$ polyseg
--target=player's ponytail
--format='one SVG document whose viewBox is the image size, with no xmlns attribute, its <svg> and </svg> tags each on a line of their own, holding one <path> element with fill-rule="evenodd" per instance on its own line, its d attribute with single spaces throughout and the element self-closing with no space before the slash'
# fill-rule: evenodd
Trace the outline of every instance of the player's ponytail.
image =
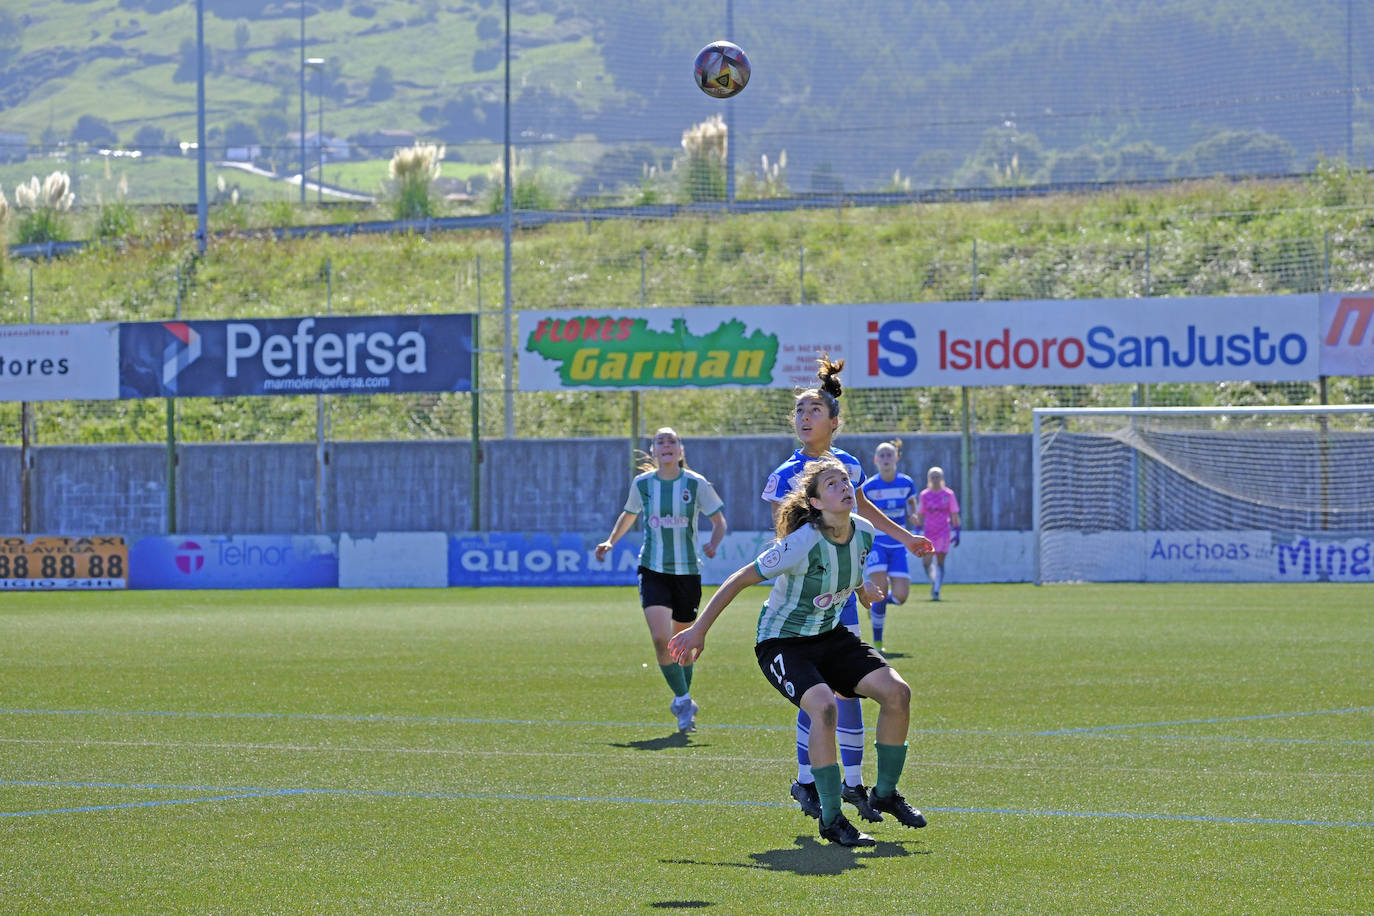
<svg viewBox="0 0 1374 916">
<path fill-rule="evenodd" d="M 799 402 L 807 398 L 815 398 L 823 401 L 827 407 L 829 417 L 834 418 L 840 414 L 838 399 L 843 393 L 843 386 L 839 376 L 845 365 L 845 360 L 832 361 L 828 352 L 822 352 L 817 359 L 818 366 L 817 375 L 821 386 L 796 391 L 795 401 Z"/>
</svg>

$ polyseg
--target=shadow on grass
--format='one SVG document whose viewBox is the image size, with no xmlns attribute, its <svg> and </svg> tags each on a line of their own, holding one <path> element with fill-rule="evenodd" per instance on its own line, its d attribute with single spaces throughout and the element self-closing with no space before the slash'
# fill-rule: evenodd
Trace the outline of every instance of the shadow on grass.
<svg viewBox="0 0 1374 916">
<path fill-rule="evenodd" d="M 663 909 L 693 909 L 710 907 L 716 904 L 707 901 L 695 900 L 688 901 L 662 901 L 650 903 L 648 907 Z"/>
<path fill-rule="evenodd" d="M 881 653 L 885 659 L 904 659 L 911 656 L 907 653 L 896 651 L 885 650 Z"/>
<path fill-rule="evenodd" d="M 750 863 L 734 862 L 711 862 L 695 860 L 663 860 L 665 864 L 699 865 L 766 870 L 813 876 L 835 876 L 851 870 L 865 868 L 867 860 L 908 857 L 914 855 L 930 855 L 928 850 L 909 850 L 903 843 L 880 841 L 876 846 L 862 849 L 853 849 L 827 843 L 822 844 L 814 836 L 799 836 L 793 848 L 771 850 L 749 854 Z"/>
<path fill-rule="evenodd" d="M 693 744 L 689 733 L 675 732 L 663 737 L 621 743 L 617 742 L 610 743 L 612 747 L 645 751 L 655 751 L 692 746 L 704 747 L 709 745 Z"/>
</svg>

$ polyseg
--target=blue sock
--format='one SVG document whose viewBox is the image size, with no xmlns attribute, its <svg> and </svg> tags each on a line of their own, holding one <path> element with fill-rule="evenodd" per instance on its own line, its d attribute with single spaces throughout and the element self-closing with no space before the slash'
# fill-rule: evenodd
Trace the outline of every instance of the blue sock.
<svg viewBox="0 0 1374 916">
<path fill-rule="evenodd" d="M 799 709 L 796 722 L 796 749 L 798 765 L 798 782 L 808 783 L 813 781 L 810 763 L 809 750 L 809 739 L 811 719 L 808 714 Z"/>
<path fill-rule="evenodd" d="M 843 768 L 845 784 L 854 785 L 862 784 L 862 770 L 864 735 L 864 730 L 861 701 L 857 698 L 851 699 L 837 698 L 838 713 L 837 734 L 839 754 Z"/>
<path fill-rule="evenodd" d="M 873 636 L 874 643 L 880 643 L 883 641 L 883 636 L 887 606 L 888 602 L 885 600 L 875 602 L 871 605 L 870 612 Z"/>
</svg>

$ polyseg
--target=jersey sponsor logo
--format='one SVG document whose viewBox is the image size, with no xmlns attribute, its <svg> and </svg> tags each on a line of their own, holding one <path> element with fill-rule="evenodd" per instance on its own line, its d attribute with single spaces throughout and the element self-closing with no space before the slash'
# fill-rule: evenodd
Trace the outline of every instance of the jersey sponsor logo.
<svg viewBox="0 0 1374 916">
<path fill-rule="evenodd" d="M 832 593 L 823 593 L 816 596 L 813 600 L 813 604 L 817 609 L 824 610 L 834 606 L 842 605 L 847 599 L 849 594 L 854 589 L 845 589 L 838 592 Z"/>
<path fill-rule="evenodd" d="M 647 526 L 654 529 L 678 529 L 690 527 L 690 519 L 684 516 L 670 515 L 648 515 L 646 521 Z"/>
</svg>

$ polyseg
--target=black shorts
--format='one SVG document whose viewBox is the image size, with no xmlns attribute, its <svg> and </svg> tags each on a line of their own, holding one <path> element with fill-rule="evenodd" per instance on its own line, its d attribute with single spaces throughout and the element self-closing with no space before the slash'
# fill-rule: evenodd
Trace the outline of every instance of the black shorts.
<svg viewBox="0 0 1374 916">
<path fill-rule="evenodd" d="M 757 644 L 755 648 L 759 666 L 771 685 L 796 706 L 805 692 L 817 684 L 824 684 L 840 696 L 855 697 L 857 684 L 867 675 L 888 665 L 883 656 L 844 626 L 838 626 L 826 633 L 802 637 L 771 638 Z"/>
<path fill-rule="evenodd" d="M 638 570 L 639 589 L 642 607 L 665 606 L 672 610 L 672 619 L 679 622 L 690 623 L 697 619 L 702 592 L 700 575 L 676 575 L 662 573 L 640 566 Z"/>
</svg>

